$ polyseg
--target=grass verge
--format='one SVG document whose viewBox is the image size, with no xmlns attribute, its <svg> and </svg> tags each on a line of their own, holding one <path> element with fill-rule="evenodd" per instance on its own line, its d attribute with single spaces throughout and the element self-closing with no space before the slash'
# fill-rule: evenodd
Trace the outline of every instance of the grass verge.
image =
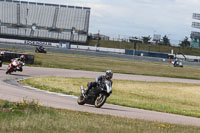
<svg viewBox="0 0 200 133">
<path fill-rule="evenodd" d="M 113 70 L 113 72 L 118 73 L 145 75 L 147 75 L 165 77 L 183 78 L 194 79 L 200 79 L 200 69 L 197 67 L 188 66 L 184 66 L 184 68 L 176 68 L 171 65 L 172 64 L 162 63 L 157 63 L 153 62 L 143 61 L 130 60 L 113 58 L 101 57 L 86 56 L 82 55 L 64 54 L 53 53 L 45 54 L 38 54 L 32 53 L 35 57 L 35 63 L 33 66 L 45 67 L 56 68 L 70 69 L 77 70 L 84 70 L 93 71 L 104 72 L 109 69 Z"/>
<path fill-rule="evenodd" d="M 131 107 L 157 111 L 185 115 L 187 116 L 200 117 L 200 84 L 171 83 L 149 82 L 135 81 L 131 81 L 113 80 L 113 91 L 112 95 L 108 98 L 107 103 Z M 92 81 L 92 79 L 78 78 L 51 77 L 42 77 L 38 78 L 32 78 L 22 81 L 20 83 L 44 90 L 61 93 L 74 95 L 78 96 L 80 93 L 80 86 L 82 85 L 86 86 L 88 81 Z"/>
<path fill-rule="evenodd" d="M 156 52 L 171 53 L 172 48 L 174 51 L 174 53 L 182 53 L 186 55 L 194 55 L 199 56 L 200 54 L 199 48 L 184 47 L 170 46 L 160 45 L 156 44 L 152 45 L 153 44 L 147 44 L 137 43 L 136 51 L 137 50 L 151 51 Z M 87 45 L 93 46 L 97 46 L 95 45 L 99 43 L 101 45 L 99 45 L 100 47 L 115 48 L 128 49 L 132 50 L 134 49 L 133 45 L 134 47 L 133 43 L 125 42 L 114 41 L 100 40 L 99 42 L 96 40 L 89 40 L 89 44 Z"/>
<path fill-rule="evenodd" d="M 52 53 L 44 54 L 40 54 L 28 51 L 24 51 L 35 56 L 35 64 L 27 66 L 41 67 L 60 68 L 64 69 L 83 70 L 93 71 L 104 72 L 109 69 L 113 70 L 113 72 L 118 73 L 132 74 L 143 75 L 155 76 L 166 77 L 180 78 L 195 79 L 200 79 L 200 71 L 199 67 L 188 66 L 184 66 L 184 68 L 176 68 L 174 67 L 170 64 L 166 63 L 162 63 L 145 61 L 141 61 L 122 59 L 115 58 L 101 57 L 88 56 L 84 55 L 68 54 Z"/>
<path fill-rule="evenodd" d="M 179 133 L 186 132 L 193 133 L 200 132 L 200 127 L 186 126 L 176 125 L 163 123 L 153 122 L 140 120 L 116 117 L 107 115 L 99 115 L 85 112 L 81 112 L 66 110 L 55 109 L 51 108 L 43 107 L 38 106 L 38 103 L 31 101 L 30 102 L 26 100 L 22 103 L 12 103 L 5 101 L 0 100 L 0 111 L 1 109 L 0 118 L 0 132 L 60 132 L 82 132 L 80 133 L 88 132 L 86 133 L 101 132 L 115 133 L 117 132 L 126 133 L 130 132 L 131 133 L 161 133 L 159 132 L 166 133 Z"/>
</svg>

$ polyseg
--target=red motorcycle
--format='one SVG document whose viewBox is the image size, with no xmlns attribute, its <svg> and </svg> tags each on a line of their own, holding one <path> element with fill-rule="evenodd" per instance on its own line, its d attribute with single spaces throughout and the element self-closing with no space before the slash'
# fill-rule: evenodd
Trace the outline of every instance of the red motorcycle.
<svg viewBox="0 0 200 133">
<path fill-rule="evenodd" d="M 21 73 L 23 69 L 22 68 L 24 65 L 24 63 L 20 61 L 18 61 L 14 59 L 13 59 L 11 63 L 9 64 L 7 69 L 6 74 L 11 74 L 12 72 L 21 71 Z"/>
</svg>

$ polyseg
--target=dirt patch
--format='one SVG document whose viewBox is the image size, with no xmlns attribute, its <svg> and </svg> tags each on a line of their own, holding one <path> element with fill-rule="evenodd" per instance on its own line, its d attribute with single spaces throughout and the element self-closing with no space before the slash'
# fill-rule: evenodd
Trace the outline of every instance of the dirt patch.
<svg viewBox="0 0 200 133">
<path fill-rule="evenodd" d="M 0 108 L 0 112 L 10 112 L 11 110 L 12 109 L 6 108 Z"/>
</svg>

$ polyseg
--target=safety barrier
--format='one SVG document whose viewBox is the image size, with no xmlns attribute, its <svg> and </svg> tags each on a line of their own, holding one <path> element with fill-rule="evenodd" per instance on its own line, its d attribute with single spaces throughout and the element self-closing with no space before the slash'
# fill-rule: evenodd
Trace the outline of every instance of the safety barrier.
<svg viewBox="0 0 200 133">
<path fill-rule="evenodd" d="M 88 50 L 100 52 L 107 52 L 116 53 L 125 54 L 125 50 L 123 49 L 108 48 L 100 47 L 90 46 L 76 45 L 70 45 L 70 48 L 73 49 Z"/>
<path fill-rule="evenodd" d="M 131 55 L 144 56 L 155 57 L 160 58 L 164 58 L 169 59 L 169 55 L 165 53 L 153 52 L 146 51 L 134 50 L 125 50 L 125 54 L 127 55 Z"/>
<path fill-rule="evenodd" d="M 18 58 L 22 55 L 26 56 L 25 57 L 25 63 L 28 64 L 34 64 L 34 57 L 35 56 L 24 53 L 22 53 L 8 52 L 6 51 L 4 54 L 4 59 L 2 59 L 6 62 L 11 62 L 11 59 Z"/>
</svg>

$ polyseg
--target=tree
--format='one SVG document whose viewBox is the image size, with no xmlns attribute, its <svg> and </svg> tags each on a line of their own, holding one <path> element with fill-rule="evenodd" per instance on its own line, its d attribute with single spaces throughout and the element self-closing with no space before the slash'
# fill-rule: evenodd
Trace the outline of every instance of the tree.
<svg viewBox="0 0 200 133">
<path fill-rule="evenodd" d="M 163 45 L 171 45 L 170 42 L 169 38 L 165 35 L 163 38 Z"/>
<path fill-rule="evenodd" d="M 148 42 L 152 39 L 151 38 L 150 36 L 146 37 L 142 37 L 143 43 L 148 44 L 146 43 L 150 43 Z"/>
<path fill-rule="evenodd" d="M 182 47 L 189 47 L 190 45 L 190 41 L 188 41 L 188 37 L 186 36 L 184 40 L 180 42 L 182 43 L 178 44 Z"/>
</svg>

